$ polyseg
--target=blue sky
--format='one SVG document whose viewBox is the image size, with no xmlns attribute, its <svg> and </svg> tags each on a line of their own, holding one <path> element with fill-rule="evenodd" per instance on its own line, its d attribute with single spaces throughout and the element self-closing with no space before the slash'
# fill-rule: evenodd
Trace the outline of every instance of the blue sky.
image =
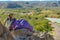
<svg viewBox="0 0 60 40">
<path fill-rule="evenodd" d="M 60 0 L 0 0 L 1 1 L 60 1 Z"/>
</svg>

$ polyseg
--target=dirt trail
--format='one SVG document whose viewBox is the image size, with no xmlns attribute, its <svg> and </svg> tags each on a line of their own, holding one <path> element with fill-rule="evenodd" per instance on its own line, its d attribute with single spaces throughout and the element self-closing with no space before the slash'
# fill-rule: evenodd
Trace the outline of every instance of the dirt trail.
<svg viewBox="0 0 60 40">
<path fill-rule="evenodd" d="M 52 27 L 54 27 L 54 32 L 55 40 L 60 40 L 60 24 L 56 23 L 52 23 Z"/>
</svg>

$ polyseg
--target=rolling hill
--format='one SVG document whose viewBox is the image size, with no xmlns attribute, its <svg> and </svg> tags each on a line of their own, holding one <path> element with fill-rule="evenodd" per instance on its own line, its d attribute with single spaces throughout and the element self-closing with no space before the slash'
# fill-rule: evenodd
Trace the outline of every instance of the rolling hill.
<svg viewBox="0 0 60 40">
<path fill-rule="evenodd" d="M 0 2 L 0 8 L 34 8 L 47 7 L 60 7 L 60 1 L 29 1 L 31 2 L 27 1 L 23 1 L 17 2 L 19 1 L 15 2 L 11 2 L 13 1 L 8 2 L 4 1 L 6 2 Z"/>
</svg>

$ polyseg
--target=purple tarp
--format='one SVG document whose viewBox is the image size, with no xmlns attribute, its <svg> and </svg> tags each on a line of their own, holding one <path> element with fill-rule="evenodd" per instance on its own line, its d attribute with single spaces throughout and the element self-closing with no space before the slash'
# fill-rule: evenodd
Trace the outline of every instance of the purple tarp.
<svg viewBox="0 0 60 40">
<path fill-rule="evenodd" d="M 33 27 L 29 24 L 27 20 L 21 19 L 22 20 L 17 20 L 13 22 L 12 23 L 11 28 L 13 29 L 14 27 L 15 30 L 25 28 L 31 31 L 33 31 Z"/>
</svg>

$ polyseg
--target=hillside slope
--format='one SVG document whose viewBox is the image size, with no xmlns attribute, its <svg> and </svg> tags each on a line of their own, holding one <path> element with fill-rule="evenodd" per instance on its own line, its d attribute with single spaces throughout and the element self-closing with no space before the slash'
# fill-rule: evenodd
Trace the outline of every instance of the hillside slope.
<svg viewBox="0 0 60 40">
<path fill-rule="evenodd" d="M 34 8 L 47 7 L 60 7 L 60 1 L 30 1 L 32 2 L 23 1 L 17 2 L 19 1 L 15 2 L 10 2 L 12 1 L 8 2 L 0 2 L 0 8 Z"/>
</svg>

